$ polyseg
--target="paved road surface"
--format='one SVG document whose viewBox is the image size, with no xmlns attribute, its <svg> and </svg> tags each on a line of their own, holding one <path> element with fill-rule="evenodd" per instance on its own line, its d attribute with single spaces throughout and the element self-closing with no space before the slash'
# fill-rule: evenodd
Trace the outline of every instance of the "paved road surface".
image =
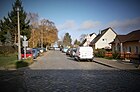
<svg viewBox="0 0 140 92">
<path fill-rule="evenodd" d="M 13 81 L 11 78 L 11 86 L 13 82 L 14 83 L 17 90 L 12 90 L 14 91 L 7 90 L 10 92 L 140 92 L 140 75 L 138 74 L 120 70 L 105 66 L 99 64 L 94 62 L 89 62 L 81 61 L 83 62 L 78 62 L 67 56 L 59 51 L 51 51 L 46 53 L 41 57 L 37 59 L 39 60 L 37 61 L 29 67 L 23 70 L 19 70 L 21 77 L 16 77 Z M 5 84 L 10 82 L 3 81 L 1 77 L 1 81 Z M 5 85 L 4 88 L 8 88 Z"/>
<path fill-rule="evenodd" d="M 94 62 L 89 62 L 81 61 L 83 62 L 78 62 L 69 57 L 68 58 L 65 54 L 58 51 L 52 51 L 50 52 L 49 52 L 39 59 L 40 60 L 29 67 L 31 68 L 27 70 L 25 74 L 26 77 L 27 75 L 26 81 L 26 85 L 29 91 L 38 92 L 96 92 L 94 91 L 103 92 L 136 92 L 140 91 L 140 88 L 137 86 L 140 85 L 140 75 L 135 74 L 128 72 L 104 66 Z"/>
</svg>

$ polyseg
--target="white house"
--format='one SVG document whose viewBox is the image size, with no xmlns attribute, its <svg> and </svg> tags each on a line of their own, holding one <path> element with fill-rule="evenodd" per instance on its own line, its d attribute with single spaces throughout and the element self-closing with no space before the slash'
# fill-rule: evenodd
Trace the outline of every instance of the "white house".
<svg viewBox="0 0 140 92">
<path fill-rule="evenodd" d="M 107 49 L 111 49 L 111 45 L 108 43 L 112 43 L 110 42 L 114 41 L 115 38 L 117 34 L 116 35 L 116 31 L 115 33 L 111 27 L 108 28 L 103 30 L 91 41 L 90 45 L 95 49 L 103 49 L 101 48 Z"/>
<path fill-rule="evenodd" d="M 85 40 L 83 42 L 83 46 L 89 46 L 90 42 L 96 37 L 96 34 L 94 33 L 90 34 L 88 34 L 85 38 Z"/>
</svg>

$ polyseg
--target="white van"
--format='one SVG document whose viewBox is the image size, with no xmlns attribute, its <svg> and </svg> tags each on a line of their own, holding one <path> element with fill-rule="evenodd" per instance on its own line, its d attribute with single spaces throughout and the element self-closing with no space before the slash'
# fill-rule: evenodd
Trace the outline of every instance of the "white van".
<svg viewBox="0 0 140 92">
<path fill-rule="evenodd" d="M 78 47 L 76 52 L 75 55 L 75 59 L 79 61 L 80 60 L 88 60 L 93 61 L 94 56 L 93 53 L 93 48 L 91 47 Z"/>
</svg>

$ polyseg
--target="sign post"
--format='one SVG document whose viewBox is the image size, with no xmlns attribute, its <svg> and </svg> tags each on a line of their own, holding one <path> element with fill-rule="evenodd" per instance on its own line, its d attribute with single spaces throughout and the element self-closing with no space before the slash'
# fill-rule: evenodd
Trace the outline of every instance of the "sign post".
<svg viewBox="0 0 140 92">
<path fill-rule="evenodd" d="M 28 42 L 27 40 L 26 42 L 27 38 L 26 36 L 23 36 L 24 41 L 23 41 L 24 53 L 24 59 L 26 59 L 26 47 L 28 46 Z"/>
</svg>

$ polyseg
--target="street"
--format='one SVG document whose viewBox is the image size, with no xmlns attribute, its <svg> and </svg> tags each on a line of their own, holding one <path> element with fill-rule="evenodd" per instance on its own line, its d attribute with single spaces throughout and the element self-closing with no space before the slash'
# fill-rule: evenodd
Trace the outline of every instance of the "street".
<svg viewBox="0 0 140 92">
<path fill-rule="evenodd" d="M 16 88 L 18 92 L 139 92 L 140 90 L 140 86 L 139 88 L 140 82 L 140 75 L 138 74 L 127 71 L 117 69 L 109 67 L 99 64 L 95 62 L 91 62 L 83 61 L 79 62 L 74 60 L 74 59 L 67 56 L 63 53 L 59 51 L 51 51 L 44 53 L 44 55 L 40 57 L 30 66 L 26 68 L 18 70 L 18 72 L 21 72 L 21 76 L 13 80 L 17 81 L 16 84 L 18 88 Z M 1 80 L 4 84 L 5 82 L 5 86 L 4 88 L 10 87 L 9 86 L 9 85 L 6 87 L 6 83 L 9 83 L 2 80 Z M 14 92 L 16 92 L 15 89 Z"/>
</svg>

